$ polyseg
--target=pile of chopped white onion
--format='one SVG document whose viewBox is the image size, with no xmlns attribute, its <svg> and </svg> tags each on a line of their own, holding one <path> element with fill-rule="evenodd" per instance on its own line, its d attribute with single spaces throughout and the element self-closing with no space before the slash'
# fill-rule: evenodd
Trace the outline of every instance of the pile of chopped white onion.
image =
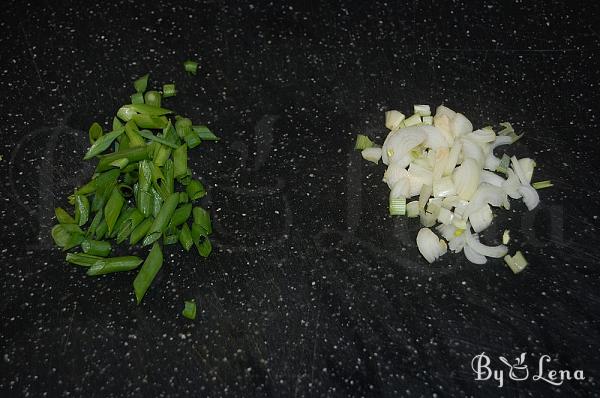
<svg viewBox="0 0 600 398">
<path fill-rule="evenodd" d="M 387 167 L 382 179 L 390 188 L 390 214 L 419 217 L 423 226 L 416 238 L 418 249 L 430 264 L 450 250 L 455 253 L 463 252 L 470 262 L 478 264 L 486 263 L 488 257 L 498 258 L 502 257 L 515 273 L 520 271 L 528 264 L 520 252 L 511 257 L 507 254 L 508 230 L 504 233 L 503 245 L 487 246 L 480 242 L 478 235 L 492 224 L 494 207 L 510 208 L 509 198 L 522 200 L 530 211 L 540 203 L 538 193 L 531 183 L 535 162 L 529 158 L 518 159 L 504 155 L 502 160 L 494 155 L 494 149 L 500 146 L 511 144 L 522 136 L 517 136 L 509 123 L 501 123 L 503 129 L 496 133 L 492 127 L 485 127 L 474 131 L 471 122 L 462 114 L 440 105 L 432 118 L 429 105 L 414 105 L 414 115 L 407 118 L 401 112 L 394 110 L 386 112 L 386 126 L 390 131 L 382 147 L 377 147 L 367 136 L 358 135 L 356 148 L 361 150 L 364 158 L 377 164 L 380 158 Z M 540 188 L 551 186 L 549 181 L 540 182 Z M 413 201 L 407 203 L 407 199 L 414 197 Z"/>
</svg>

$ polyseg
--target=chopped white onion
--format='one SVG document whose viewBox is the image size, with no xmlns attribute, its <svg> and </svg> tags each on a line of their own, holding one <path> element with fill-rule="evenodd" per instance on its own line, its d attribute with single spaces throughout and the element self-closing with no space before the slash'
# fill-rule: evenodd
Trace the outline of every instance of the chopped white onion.
<svg viewBox="0 0 600 398">
<path fill-rule="evenodd" d="M 376 164 L 378 164 L 379 161 L 381 157 L 382 152 L 381 148 L 371 147 L 372 148 L 367 148 L 361 151 L 361 154 L 364 159 L 372 162 Z"/>
<path fill-rule="evenodd" d="M 397 182 L 401 179 L 405 178 L 409 178 L 409 173 L 401 164 L 393 163 L 389 165 L 384 174 L 382 181 L 386 182 L 390 189 L 395 186 Z"/>
<path fill-rule="evenodd" d="M 481 172 L 481 176 L 480 181 L 483 183 L 487 183 L 494 186 L 498 187 L 502 187 L 502 185 L 505 181 L 505 179 L 498 175 L 489 171 L 485 170 Z"/>
<path fill-rule="evenodd" d="M 540 200 L 539 195 L 536 189 L 529 185 L 522 185 L 518 188 L 518 192 L 523 196 L 523 201 L 529 210 L 533 210 L 538 205 Z"/>
<path fill-rule="evenodd" d="M 437 237 L 429 228 L 421 228 L 417 235 L 416 241 L 418 249 L 428 262 L 432 263 L 447 251 L 447 246 L 445 242 Z"/>
<path fill-rule="evenodd" d="M 449 249 L 454 253 L 458 253 L 462 251 L 465 245 L 465 234 L 463 233 L 458 236 L 456 236 L 453 238 L 449 240 L 448 245 Z"/>
<path fill-rule="evenodd" d="M 465 232 L 466 238 L 466 244 L 470 247 L 476 252 L 487 257 L 491 257 L 498 258 L 502 257 L 507 254 L 507 247 L 503 245 L 493 246 L 488 246 L 481 243 L 478 239 L 476 234 L 472 234 L 468 231 Z"/>
<path fill-rule="evenodd" d="M 434 183 L 433 188 L 433 195 L 436 197 L 446 197 L 456 195 L 456 190 L 452 178 L 448 176 L 442 178 L 436 183 Z"/>
<path fill-rule="evenodd" d="M 405 197 L 405 198 L 409 195 L 410 189 L 410 183 L 409 178 L 400 178 L 395 184 L 390 192 L 390 199 Z"/>
<path fill-rule="evenodd" d="M 443 224 L 444 225 L 451 225 L 453 217 L 453 213 L 449 210 L 443 207 L 439 209 L 437 220 L 437 221 Z"/>
<path fill-rule="evenodd" d="M 480 182 L 480 178 L 481 168 L 474 159 L 466 158 L 461 165 L 454 170 L 453 176 L 453 180 L 458 196 L 465 200 L 470 200 L 472 196 L 475 192 Z"/>
<path fill-rule="evenodd" d="M 396 131 L 392 131 L 386 138 L 382 147 L 382 159 L 385 165 L 392 163 L 408 156 L 409 152 L 414 148 L 421 144 L 427 138 L 427 134 L 421 129 L 415 126 L 400 129 Z"/>
<path fill-rule="evenodd" d="M 489 205 L 485 204 L 479 209 L 471 213 L 468 218 L 471 225 L 474 231 L 478 233 L 484 230 L 490 226 L 493 219 L 493 214 L 491 209 Z"/>
<path fill-rule="evenodd" d="M 523 184 L 530 184 L 533 174 L 536 163 L 530 158 L 521 158 L 520 160 L 519 158 L 519 163 L 520 167 L 523 172 L 526 182 Z"/>
<path fill-rule="evenodd" d="M 405 117 L 406 116 L 402 113 L 396 110 L 392 110 L 385 112 L 385 126 L 392 131 L 397 130 L 400 128 L 400 124 L 404 121 Z"/>
<path fill-rule="evenodd" d="M 456 137 L 471 133 L 473 130 L 473 125 L 464 115 L 460 113 L 456 113 L 454 117 L 452 118 L 451 123 L 451 130 L 454 136 Z"/>
<path fill-rule="evenodd" d="M 407 217 L 411 218 L 418 217 L 419 215 L 419 202 L 417 201 L 412 201 L 407 204 L 406 209 L 406 213 Z"/>
<path fill-rule="evenodd" d="M 466 258 L 471 262 L 477 264 L 484 264 L 487 262 L 487 258 L 484 256 L 478 253 L 468 245 L 464 245 L 464 253 Z"/>
</svg>

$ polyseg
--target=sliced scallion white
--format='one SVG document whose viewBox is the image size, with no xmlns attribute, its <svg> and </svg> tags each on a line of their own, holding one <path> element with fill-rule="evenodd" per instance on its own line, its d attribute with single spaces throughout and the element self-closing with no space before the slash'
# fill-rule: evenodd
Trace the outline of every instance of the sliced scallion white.
<svg viewBox="0 0 600 398">
<path fill-rule="evenodd" d="M 420 116 L 430 116 L 431 114 L 430 106 L 428 105 L 414 105 L 413 110 L 414 110 L 414 114 L 416 114 Z"/>
<path fill-rule="evenodd" d="M 514 256 L 507 255 L 503 258 L 506 263 L 515 274 L 520 273 L 528 264 L 528 262 L 520 251 L 517 251 Z"/>
<path fill-rule="evenodd" d="M 395 198 L 390 198 L 389 201 L 389 213 L 391 216 L 400 215 L 405 215 L 406 213 L 406 198 L 404 197 L 399 197 Z"/>
<path fill-rule="evenodd" d="M 532 187 L 536 189 L 537 190 L 552 187 L 553 185 L 553 183 L 549 180 L 543 180 L 545 181 L 541 181 L 532 183 Z"/>
<path fill-rule="evenodd" d="M 413 114 L 413 115 L 406 119 L 404 121 L 405 126 L 408 127 L 416 125 L 423 123 L 422 122 L 421 116 L 417 114 Z"/>
</svg>

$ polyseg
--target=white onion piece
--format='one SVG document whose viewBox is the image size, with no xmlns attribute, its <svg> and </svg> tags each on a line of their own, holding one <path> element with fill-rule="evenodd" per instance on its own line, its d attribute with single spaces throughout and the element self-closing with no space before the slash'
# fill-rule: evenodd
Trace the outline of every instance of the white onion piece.
<svg viewBox="0 0 600 398">
<path fill-rule="evenodd" d="M 463 250 L 463 249 L 465 245 L 465 236 L 464 232 L 462 235 L 456 236 L 448 241 L 448 246 L 451 251 L 455 253 L 458 253 Z"/>
<path fill-rule="evenodd" d="M 452 225 L 448 225 L 442 224 L 436 227 L 436 229 L 445 239 L 449 241 L 455 237 L 455 233 L 458 229 Z"/>
<path fill-rule="evenodd" d="M 451 131 L 455 137 L 461 136 L 473 132 L 473 125 L 464 115 L 460 113 L 456 113 L 454 117 L 451 120 Z"/>
<path fill-rule="evenodd" d="M 443 132 L 438 128 L 434 126 L 426 125 L 416 126 L 416 128 L 419 128 L 427 134 L 427 138 L 424 142 L 424 146 L 432 149 L 445 148 L 449 147 L 450 144 L 446 138 Z"/>
<path fill-rule="evenodd" d="M 521 166 L 518 160 L 515 156 L 511 156 L 511 166 L 513 170 L 523 185 L 528 185 L 529 183 L 525 174 L 521 167 Z"/>
<path fill-rule="evenodd" d="M 453 217 L 453 213 L 449 210 L 445 208 L 441 207 L 439 210 L 438 216 L 437 217 L 437 221 L 445 225 L 451 226 L 452 221 Z"/>
<path fill-rule="evenodd" d="M 529 210 L 534 209 L 538 205 L 540 200 L 539 195 L 536 189 L 529 185 L 522 185 L 518 188 L 518 192 L 523 196 L 523 201 Z"/>
<path fill-rule="evenodd" d="M 489 129 L 484 130 L 480 129 L 478 129 L 467 135 L 465 138 L 469 139 L 475 142 L 484 143 L 489 143 L 495 141 L 496 137 L 496 136 L 493 130 Z"/>
<path fill-rule="evenodd" d="M 432 182 L 434 186 L 441 178 L 444 172 L 446 167 L 449 154 L 448 148 L 440 148 L 435 151 L 434 160 L 434 165 L 432 173 Z"/>
<path fill-rule="evenodd" d="M 456 195 L 456 190 L 452 178 L 448 176 L 441 178 L 438 182 L 433 184 L 433 197 L 443 197 L 452 196 Z"/>
<path fill-rule="evenodd" d="M 437 237 L 429 228 L 421 228 L 417 235 L 416 242 L 417 242 L 417 246 L 420 252 L 430 264 L 433 262 L 447 251 L 447 246 L 445 242 Z"/>
<path fill-rule="evenodd" d="M 512 143 L 512 138 L 509 136 L 497 136 L 496 139 L 491 145 L 490 149 L 493 151 L 496 147 L 506 145 L 508 145 Z"/>
<path fill-rule="evenodd" d="M 494 186 L 498 187 L 502 187 L 502 185 L 505 181 L 505 179 L 498 175 L 489 171 L 483 170 L 485 171 L 482 171 L 480 179 L 482 183 L 487 183 Z"/>
<path fill-rule="evenodd" d="M 425 227 L 431 227 L 435 225 L 437 220 L 437 214 L 434 214 L 428 211 L 425 211 L 421 210 L 419 214 L 420 218 L 420 223 Z"/>
<path fill-rule="evenodd" d="M 536 163 L 530 158 L 522 158 L 520 159 L 519 160 L 519 164 L 523 172 L 526 179 L 526 184 L 530 184 Z"/>
<path fill-rule="evenodd" d="M 498 167 L 500 165 L 501 159 L 500 159 L 493 155 L 493 153 L 491 153 L 486 157 L 484 168 L 491 171 L 495 171 Z"/>
<path fill-rule="evenodd" d="M 468 158 L 459 166 L 455 169 L 452 177 L 458 196 L 465 200 L 470 200 L 477 188 L 480 182 L 480 175 L 481 169 L 475 160 Z"/>
<path fill-rule="evenodd" d="M 466 259 L 472 263 L 479 264 L 484 264 L 487 262 L 487 258 L 473 250 L 470 246 L 466 245 L 464 245 L 464 252 Z"/>
<path fill-rule="evenodd" d="M 456 141 L 450 150 L 446 166 L 445 175 L 451 175 L 455 168 L 458 162 L 459 157 L 461 154 L 462 146 L 462 142 Z"/>
<path fill-rule="evenodd" d="M 385 165 L 403 158 L 408 155 L 411 150 L 419 145 L 427 138 L 427 134 L 417 127 L 413 126 L 390 132 L 386 138 L 382 147 L 382 159 Z"/>
<path fill-rule="evenodd" d="M 507 169 L 508 178 L 503 182 L 502 187 L 507 194 L 509 196 L 513 199 L 519 199 L 523 196 L 518 190 L 521 184 L 518 178 L 512 169 Z"/>
<path fill-rule="evenodd" d="M 372 162 L 376 164 L 378 164 L 379 160 L 380 160 L 382 151 L 381 148 L 378 148 L 373 147 L 369 148 L 365 148 L 365 149 L 361 151 L 361 154 L 364 159 Z"/>
<path fill-rule="evenodd" d="M 423 185 L 420 192 L 419 199 L 419 207 L 420 209 L 424 209 L 430 197 L 432 192 L 432 188 L 431 185 Z"/>
<path fill-rule="evenodd" d="M 506 200 L 506 193 L 502 188 L 496 187 L 487 183 L 482 183 L 472 197 L 472 199 L 467 207 L 464 212 L 464 216 L 468 217 L 471 214 L 479 209 L 486 204 L 491 205 L 495 207 L 500 207 Z"/>
<path fill-rule="evenodd" d="M 477 161 L 480 168 L 483 166 L 487 157 L 483 151 L 480 145 L 468 139 L 463 139 L 462 152 L 464 158 L 471 158 Z"/>
<path fill-rule="evenodd" d="M 401 122 L 405 119 L 405 115 L 400 112 L 396 110 L 392 110 L 385 112 L 385 126 L 389 129 L 393 131 L 399 129 L 400 127 Z"/>
<path fill-rule="evenodd" d="M 445 197 L 442 202 L 442 207 L 449 209 L 451 209 L 457 205 L 461 200 L 457 195 L 450 195 L 446 197 Z"/>
<path fill-rule="evenodd" d="M 461 216 L 456 214 L 456 212 L 455 211 L 453 218 L 452 223 L 456 228 L 461 229 L 467 229 L 467 220 Z"/>
<path fill-rule="evenodd" d="M 406 177 L 398 180 L 393 187 L 390 193 L 390 199 L 394 199 L 402 197 L 406 198 L 409 194 L 410 190 L 410 182 L 408 177 Z"/>
<path fill-rule="evenodd" d="M 489 227 L 493 219 L 493 215 L 490 205 L 486 204 L 479 209 L 471 213 L 468 218 L 471 225 L 474 231 L 478 233 L 484 230 Z"/>
<path fill-rule="evenodd" d="M 451 119 L 456 115 L 456 112 L 449 108 L 443 105 L 439 105 L 436 109 L 435 117 L 436 116 L 440 116 L 444 115 Z"/>
<path fill-rule="evenodd" d="M 419 205 L 418 201 L 410 201 L 406 206 L 406 213 L 407 217 L 411 218 L 418 217 L 419 215 Z"/>
<path fill-rule="evenodd" d="M 408 171 L 411 176 L 418 179 L 422 180 L 424 184 L 432 185 L 432 171 L 429 169 L 419 164 L 419 163 L 414 162 L 409 165 Z"/>
<path fill-rule="evenodd" d="M 401 164 L 393 163 L 389 165 L 384 174 L 382 181 L 386 182 L 389 188 L 393 188 L 400 179 L 409 177 L 409 173 Z"/>
<path fill-rule="evenodd" d="M 504 245 L 492 246 L 488 246 L 481 243 L 478 239 L 476 234 L 472 234 L 468 231 L 465 231 L 466 239 L 466 244 L 476 252 L 484 256 L 498 258 L 502 257 L 507 254 L 507 247 Z"/>
</svg>

